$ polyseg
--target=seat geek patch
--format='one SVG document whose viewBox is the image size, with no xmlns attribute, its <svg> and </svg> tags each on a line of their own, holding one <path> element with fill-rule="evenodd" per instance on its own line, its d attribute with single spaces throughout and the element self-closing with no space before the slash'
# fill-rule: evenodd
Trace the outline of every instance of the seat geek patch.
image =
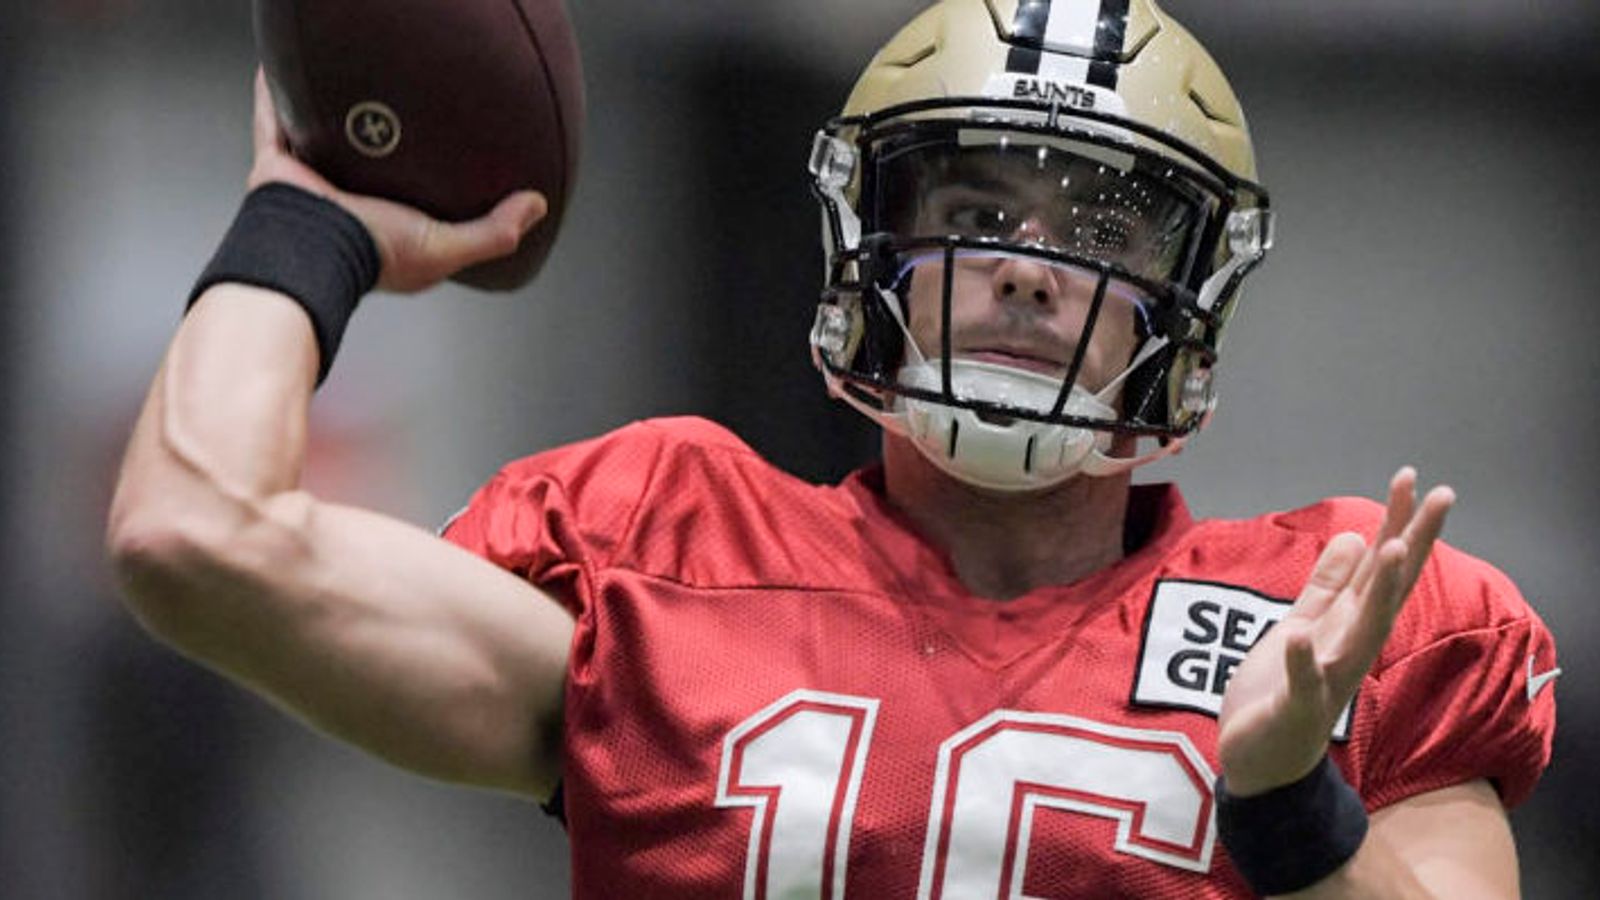
<svg viewBox="0 0 1600 900">
<path fill-rule="evenodd" d="M 1132 702 L 1137 705 L 1185 709 L 1217 716 L 1228 680 L 1260 637 L 1288 613 L 1292 602 L 1264 596 L 1239 587 L 1200 582 L 1172 580 L 1158 582 L 1147 615 Z M 1348 740 L 1353 702 L 1342 713 L 1333 732 L 1334 741 Z"/>
</svg>

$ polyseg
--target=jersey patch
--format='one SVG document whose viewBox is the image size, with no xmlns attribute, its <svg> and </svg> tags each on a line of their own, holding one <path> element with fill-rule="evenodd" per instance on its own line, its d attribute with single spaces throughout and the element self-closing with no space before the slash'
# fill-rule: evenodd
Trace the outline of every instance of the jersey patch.
<svg viewBox="0 0 1600 900">
<path fill-rule="evenodd" d="M 1164 580 L 1157 583 L 1146 618 L 1132 700 L 1135 705 L 1191 710 L 1217 717 L 1228 680 L 1257 640 L 1287 614 L 1293 602 L 1265 596 L 1239 587 L 1196 581 Z M 1341 742 L 1348 740 L 1354 700 L 1337 719 L 1332 738 Z"/>
</svg>

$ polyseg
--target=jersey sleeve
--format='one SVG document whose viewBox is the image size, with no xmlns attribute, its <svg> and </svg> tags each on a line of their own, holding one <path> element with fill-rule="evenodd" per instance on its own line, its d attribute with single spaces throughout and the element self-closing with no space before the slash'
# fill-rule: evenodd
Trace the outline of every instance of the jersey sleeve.
<svg viewBox="0 0 1600 900">
<path fill-rule="evenodd" d="M 605 565 L 628 536 L 633 520 L 648 490 L 664 448 L 663 429 L 634 425 L 595 439 L 554 449 L 510 463 L 474 493 L 467 506 L 441 528 L 442 537 L 534 583 L 561 602 L 576 617 L 583 617 L 592 603 L 591 574 Z"/>
<path fill-rule="evenodd" d="M 1427 567 L 1396 629 L 1402 648 L 1396 658 L 1383 660 L 1361 690 L 1372 695 L 1361 703 L 1374 713 L 1363 730 L 1367 757 L 1360 788 L 1369 808 L 1376 809 L 1425 792 L 1485 777 L 1494 785 L 1507 809 L 1527 799 L 1550 759 L 1556 713 L 1553 679 L 1537 677 L 1556 670 L 1555 639 L 1507 577 L 1481 561 L 1441 545 Z M 1452 623 L 1441 634 L 1439 623 Z"/>
</svg>

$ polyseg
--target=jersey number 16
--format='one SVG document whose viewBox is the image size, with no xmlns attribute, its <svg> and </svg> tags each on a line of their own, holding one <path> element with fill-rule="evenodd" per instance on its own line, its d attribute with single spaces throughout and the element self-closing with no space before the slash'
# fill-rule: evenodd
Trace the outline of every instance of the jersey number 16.
<svg viewBox="0 0 1600 900">
<path fill-rule="evenodd" d="M 1208 871 L 1215 837 L 1211 770 L 1184 734 L 1113 726 L 1070 716 L 997 710 L 941 743 L 920 873 L 919 898 L 1020 896 L 1034 812 L 1042 807 L 1116 820 L 1115 850 L 1191 871 Z M 813 897 L 843 900 L 851 827 L 880 703 L 874 699 L 799 689 L 742 722 L 724 740 L 716 805 L 754 808 L 743 891 L 746 898 Z"/>
</svg>

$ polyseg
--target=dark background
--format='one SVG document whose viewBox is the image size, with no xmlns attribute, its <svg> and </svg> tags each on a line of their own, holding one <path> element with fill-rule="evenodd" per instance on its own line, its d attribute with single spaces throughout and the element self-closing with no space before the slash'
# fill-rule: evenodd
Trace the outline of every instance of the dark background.
<svg viewBox="0 0 1600 900">
<path fill-rule="evenodd" d="M 115 605 L 99 539 L 120 447 L 189 285 L 234 211 L 247 165 L 252 50 L 247 3 L 197 0 L 57 0 L 0 7 L 0 520 L 0 895 L 9 898 L 392 898 L 565 896 L 564 841 L 534 808 L 513 800 L 426 784 L 313 735 L 145 639 Z M 1555 632 L 1564 652 L 1555 762 L 1537 794 L 1514 814 L 1528 897 L 1600 897 L 1596 784 L 1588 769 L 1600 719 L 1589 649 L 1600 635 L 1591 588 L 1600 578 L 1596 411 L 1600 394 L 1593 256 L 1600 222 L 1596 41 L 1600 9 L 1587 0 L 1550 0 L 1530 8 L 1497 0 L 1289 1 L 1169 0 L 1167 6 L 1212 46 L 1245 102 L 1280 219 L 1280 248 L 1252 284 L 1224 351 L 1221 410 L 1211 430 L 1148 478 L 1179 478 L 1198 513 L 1228 517 L 1299 505 L 1331 493 L 1375 493 L 1404 461 L 1460 490 L 1446 538 L 1508 570 Z M 840 104 L 862 62 L 920 2 L 639 4 L 600 0 L 574 8 L 587 57 L 590 118 L 580 191 L 547 273 L 516 297 L 483 297 L 449 287 L 422 298 L 377 298 L 362 306 L 336 375 L 317 402 L 314 488 L 424 523 L 442 521 L 501 461 L 650 414 L 694 412 L 724 420 L 779 463 L 814 478 L 834 478 L 875 448 L 871 426 L 825 401 L 803 345 L 821 272 L 817 218 L 802 171 L 813 130 Z"/>
</svg>

